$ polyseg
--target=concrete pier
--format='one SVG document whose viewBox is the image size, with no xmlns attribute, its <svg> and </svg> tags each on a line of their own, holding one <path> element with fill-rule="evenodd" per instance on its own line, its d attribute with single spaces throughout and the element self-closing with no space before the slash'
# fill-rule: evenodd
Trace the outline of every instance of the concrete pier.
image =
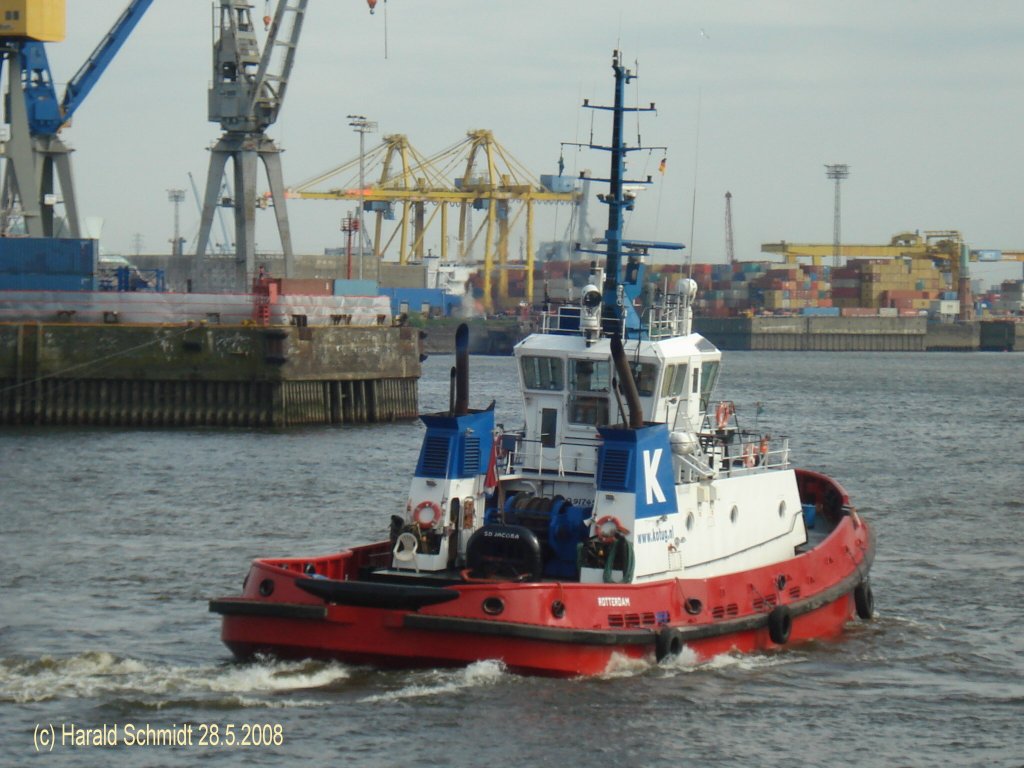
<svg viewBox="0 0 1024 768">
<path fill-rule="evenodd" d="M 1024 334 L 1024 324 L 1003 320 L 985 320 L 966 323 L 929 323 L 925 317 L 843 317 L 793 316 L 789 317 L 716 318 L 698 317 L 694 319 L 694 328 L 722 350 L 817 351 L 935 351 L 1021 350 L 1024 345 L 1017 340 Z"/>
<path fill-rule="evenodd" d="M 0 425 L 224 426 L 279 427 L 303 424 L 356 424 L 415 418 L 418 414 L 417 383 L 420 373 L 420 341 L 417 329 L 390 327 L 276 327 L 211 325 L 167 326 L 110 324 L 20 323 L 0 323 Z"/>
<path fill-rule="evenodd" d="M 791 317 L 717 318 L 694 318 L 694 329 L 720 348 L 728 350 L 821 351 L 921 351 L 925 350 L 926 322 L 923 318 L 846 317 L 795 316 Z"/>
</svg>

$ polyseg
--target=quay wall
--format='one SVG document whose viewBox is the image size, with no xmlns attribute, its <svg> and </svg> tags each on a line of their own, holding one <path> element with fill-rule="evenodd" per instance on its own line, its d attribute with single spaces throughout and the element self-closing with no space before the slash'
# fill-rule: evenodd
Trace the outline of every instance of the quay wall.
<svg viewBox="0 0 1024 768">
<path fill-rule="evenodd" d="M 430 354 L 452 354 L 455 349 L 455 333 L 459 324 L 465 322 L 469 329 L 469 350 L 471 354 L 494 355 L 510 355 L 515 345 L 529 333 L 517 319 L 502 318 L 462 320 L 433 320 L 426 323 L 423 329 L 425 334 L 424 343 L 425 351 Z"/>
<path fill-rule="evenodd" d="M 923 318 L 848 317 L 794 316 L 790 317 L 716 318 L 694 318 L 694 328 L 722 350 L 808 351 L 921 351 L 925 350 L 926 322 Z"/>
<path fill-rule="evenodd" d="M 847 317 L 794 316 L 790 317 L 716 318 L 698 317 L 694 319 L 694 328 L 722 350 L 824 351 L 1024 351 L 1024 324 L 1010 320 L 984 320 L 965 323 L 928 322 L 925 317 Z"/>
<path fill-rule="evenodd" d="M 928 324 L 926 347 L 927 351 L 977 351 L 980 347 L 981 323 L 932 323 Z"/>
<path fill-rule="evenodd" d="M 420 341 L 417 329 L 393 327 L 325 327 L 190 325 L 73 324 L 17 322 L 0 324 L 0 425 L 242 426 L 249 427 L 280 427 L 302 424 L 352 424 L 415 418 L 418 414 L 417 384 L 420 373 Z"/>
</svg>

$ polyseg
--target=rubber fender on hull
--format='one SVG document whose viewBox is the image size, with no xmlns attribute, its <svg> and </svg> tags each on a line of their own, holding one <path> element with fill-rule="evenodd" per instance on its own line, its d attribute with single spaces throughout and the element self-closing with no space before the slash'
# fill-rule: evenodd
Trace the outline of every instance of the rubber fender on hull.
<svg viewBox="0 0 1024 768">
<path fill-rule="evenodd" d="M 857 616 L 864 620 L 870 620 L 874 614 L 874 601 L 873 592 L 870 583 L 865 580 L 858 584 L 854 591 L 854 599 Z"/>
<path fill-rule="evenodd" d="M 446 602 L 459 598 L 459 592 L 449 589 L 426 586 L 393 584 L 355 581 L 343 581 L 327 579 L 301 578 L 295 580 L 295 585 L 306 592 L 334 604 L 387 609 L 417 610 L 422 607 Z"/>
<path fill-rule="evenodd" d="M 655 643 L 656 660 L 660 662 L 667 657 L 672 656 L 678 656 L 682 651 L 684 644 L 681 632 L 677 629 L 666 627 L 657 633 Z"/>
<path fill-rule="evenodd" d="M 773 643 L 780 645 L 784 645 L 789 639 L 792 627 L 792 615 L 790 609 L 786 606 L 778 606 L 772 610 L 768 617 L 768 623 L 769 635 Z"/>
</svg>

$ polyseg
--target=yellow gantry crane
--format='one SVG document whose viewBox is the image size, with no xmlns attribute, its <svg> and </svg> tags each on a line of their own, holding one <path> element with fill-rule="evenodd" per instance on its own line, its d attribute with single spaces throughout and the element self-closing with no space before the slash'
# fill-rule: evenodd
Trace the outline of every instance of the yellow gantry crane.
<svg viewBox="0 0 1024 768">
<path fill-rule="evenodd" d="M 496 140 L 491 130 L 471 130 L 462 141 L 426 159 L 413 148 L 406 135 L 390 135 L 362 156 L 364 175 L 377 180 L 361 189 L 358 179 L 360 158 L 353 159 L 289 189 L 289 197 L 300 199 L 341 200 L 359 201 L 367 211 L 375 214 L 373 242 L 375 258 L 381 259 L 398 237 L 398 262 L 404 264 L 424 258 L 424 238 L 435 218 L 440 220 L 440 255 L 442 263 L 453 260 L 449 250 L 449 207 L 458 206 L 457 261 L 471 262 L 475 246 L 483 233 L 483 299 L 485 310 L 493 310 L 492 281 L 497 256 L 499 303 L 508 298 L 508 270 L 526 268 L 525 300 L 533 302 L 534 240 L 534 203 L 578 203 L 580 194 L 573 186 L 555 191 L 543 185 Z M 509 263 L 509 235 L 525 213 L 526 255 L 524 267 Z M 473 210 L 485 212 L 485 219 L 474 229 L 471 222 Z M 389 236 L 385 231 L 389 221 L 396 221 Z M 330 183 L 335 179 L 342 180 L 340 185 Z M 428 217 L 427 205 L 434 207 Z"/>
<path fill-rule="evenodd" d="M 960 279 L 965 246 L 961 232 L 954 230 L 926 230 L 923 234 L 916 232 L 905 232 L 894 235 L 888 244 L 841 244 L 839 254 L 843 259 L 860 258 L 922 258 L 931 260 L 939 270 L 950 273 L 953 287 L 957 286 Z M 761 247 L 763 253 L 782 253 L 785 263 L 794 264 L 801 258 L 810 258 L 815 266 L 822 264 L 824 258 L 833 257 L 834 244 L 791 243 L 783 241 L 778 243 L 764 243 Z M 1024 251 L 967 250 L 966 258 L 970 261 L 1024 261 Z"/>
</svg>

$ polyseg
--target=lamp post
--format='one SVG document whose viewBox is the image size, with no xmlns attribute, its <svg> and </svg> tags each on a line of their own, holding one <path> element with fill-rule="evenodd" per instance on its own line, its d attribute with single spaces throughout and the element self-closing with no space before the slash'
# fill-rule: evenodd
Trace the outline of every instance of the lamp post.
<svg viewBox="0 0 1024 768">
<path fill-rule="evenodd" d="M 182 189 L 167 189 L 168 200 L 174 205 L 174 228 L 172 244 L 172 256 L 176 257 L 182 254 L 180 231 L 180 204 L 185 200 L 185 191 Z"/>
<path fill-rule="evenodd" d="M 835 181 L 834 206 L 834 226 L 833 249 L 833 267 L 840 267 L 841 236 L 841 226 L 840 185 L 841 181 L 849 177 L 849 167 L 845 164 L 825 164 L 827 178 Z"/>
<path fill-rule="evenodd" d="M 365 134 L 377 130 L 377 123 L 369 120 L 364 115 L 348 115 L 349 124 L 359 135 L 359 174 L 360 198 L 358 214 L 359 224 L 358 248 L 359 260 L 359 278 L 363 279 L 363 239 L 365 230 L 364 225 L 365 183 Z"/>
</svg>

